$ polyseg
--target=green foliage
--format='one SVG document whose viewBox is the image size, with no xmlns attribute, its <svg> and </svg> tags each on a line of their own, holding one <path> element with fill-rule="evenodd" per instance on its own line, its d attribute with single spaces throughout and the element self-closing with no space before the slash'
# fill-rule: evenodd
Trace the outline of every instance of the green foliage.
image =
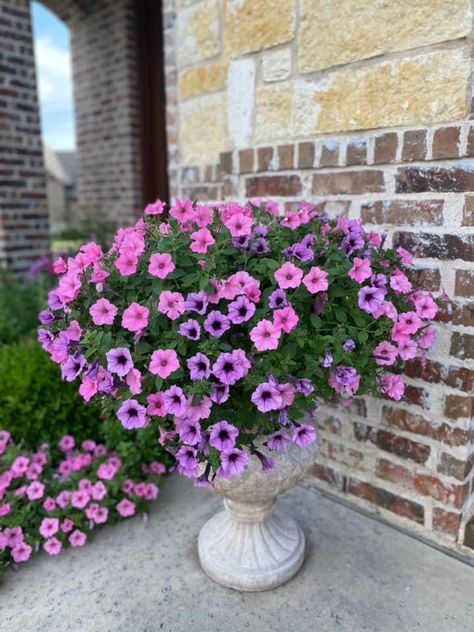
<svg viewBox="0 0 474 632">
<path fill-rule="evenodd" d="M 20 343 L 0 348 L 0 428 L 10 431 L 17 441 L 32 449 L 44 442 L 55 440 L 67 433 L 75 435 L 79 441 L 87 438 L 100 439 L 102 434 L 101 426 L 103 422 L 99 419 L 100 409 L 97 404 L 85 405 L 78 393 L 75 385 L 62 382 L 58 366 L 52 363 L 46 354 L 37 343 Z"/>
<path fill-rule="evenodd" d="M 36 337 L 36 329 L 38 325 L 38 312 L 45 307 L 46 290 L 49 286 L 50 280 L 44 274 L 31 281 L 22 281 L 9 276 L 0 281 L 0 346 Z"/>
</svg>

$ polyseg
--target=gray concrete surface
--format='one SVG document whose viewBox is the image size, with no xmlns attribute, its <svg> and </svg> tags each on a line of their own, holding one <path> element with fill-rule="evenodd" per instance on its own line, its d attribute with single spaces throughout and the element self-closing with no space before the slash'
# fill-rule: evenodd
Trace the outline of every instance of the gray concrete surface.
<svg viewBox="0 0 474 632">
<path fill-rule="evenodd" d="M 300 574 L 286 585 L 267 593 L 242 594 L 216 585 L 203 574 L 197 561 L 196 542 L 200 526 L 220 506 L 220 500 L 205 490 L 193 488 L 189 481 L 176 476 L 165 482 L 160 502 L 155 505 L 146 526 L 139 517 L 102 530 L 85 549 L 71 549 L 56 558 L 40 555 L 20 571 L 8 573 L 0 588 L 0 632 L 190 632 L 194 631 L 233 632 L 252 630 L 259 632 L 415 632 L 474 632 L 474 572 L 473 568 L 331 500 L 310 489 L 298 487 L 279 501 L 297 518 L 306 534 L 308 544 L 307 559 Z"/>
</svg>

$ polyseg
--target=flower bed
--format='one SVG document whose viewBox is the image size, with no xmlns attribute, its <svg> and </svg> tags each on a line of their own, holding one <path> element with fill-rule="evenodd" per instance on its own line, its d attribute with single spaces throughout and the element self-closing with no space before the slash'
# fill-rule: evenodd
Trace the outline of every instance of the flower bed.
<svg viewBox="0 0 474 632">
<path fill-rule="evenodd" d="M 302 448 L 316 439 L 316 430 L 303 416 L 314 409 L 318 398 L 370 394 L 400 399 L 405 389 L 400 372 L 404 361 L 426 352 L 434 342 L 435 332 L 429 325 L 439 308 L 431 295 L 413 287 L 405 272 L 412 262 L 409 252 L 384 248 L 384 236 L 374 232 L 366 233 L 360 221 L 343 218 L 332 220 L 308 203 L 281 217 L 276 203 L 254 201 L 244 206 L 231 202 L 213 207 L 178 199 L 168 214 L 160 200 L 146 208 L 144 217 L 133 227 L 117 231 L 112 248 L 105 254 L 97 243 L 86 244 L 74 258 L 56 260 L 55 269 L 61 276 L 57 289 L 49 294 L 49 309 L 41 314 L 40 342 L 58 364 L 66 382 L 81 378 L 79 391 L 86 401 L 100 400 L 107 414 L 116 415 L 124 427 L 131 430 L 157 422 L 162 443 L 176 456 L 180 472 L 207 486 L 215 475 L 231 478 L 244 472 L 252 455 L 260 459 L 264 469 L 272 468 L 272 460 L 255 448 L 255 439 L 263 437 L 269 450 L 283 450 L 291 441 Z"/>
<path fill-rule="evenodd" d="M 45 443 L 35 451 L 25 451 L 15 446 L 8 432 L 0 430 L 0 572 L 10 565 L 28 561 L 33 553 L 42 549 L 50 555 L 58 555 L 65 546 L 80 547 L 85 544 L 90 534 L 96 527 L 106 524 L 111 524 L 144 510 L 158 495 L 160 476 L 166 472 L 166 466 L 157 460 L 145 461 L 137 448 L 135 452 L 124 450 L 121 458 L 115 451 L 111 451 L 102 443 L 86 440 L 78 447 L 71 435 L 64 435 L 57 445 L 49 446 Z"/>
</svg>

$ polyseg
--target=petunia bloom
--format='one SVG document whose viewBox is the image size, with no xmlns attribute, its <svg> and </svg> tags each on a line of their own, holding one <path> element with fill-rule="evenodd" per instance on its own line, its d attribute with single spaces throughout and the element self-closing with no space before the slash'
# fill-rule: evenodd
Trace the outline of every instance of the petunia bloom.
<svg viewBox="0 0 474 632">
<path fill-rule="evenodd" d="M 136 332 L 144 329 L 148 326 L 149 308 L 142 306 L 135 302 L 133 302 L 124 310 L 122 318 L 122 327 L 132 332 Z"/>
<path fill-rule="evenodd" d="M 89 312 L 92 318 L 94 324 L 98 326 L 105 325 L 112 325 L 116 316 L 118 311 L 117 307 L 105 298 L 102 298 L 97 301 L 90 307 Z"/>
<path fill-rule="evenodd" d="M 148 267 L 148 271 L 150 275 L 157 277 L 161 279 L 166 279 L 175 269 L 175 265 L 170 254 L 168 253 L 155 253 L 150 256 L 150 262 Z"/>
<path fill-rule="evenodd" d="M 299 287 L 303 278 L 303 270 L 302 270 L 290 262 L 287 262 L 274 272 L 274 276 L 280 288 L 283 289 L 295 288 Z"/>
<path fill-rule="evenodd" d="M 165 379 L 174 372 L 179 369 L 180 365 L 178 357 L 175 350 L 167 349 L 169 350 L 159 349 L 152 353 L 149 369 L 151 373 L 158 375 L 163 379 Z"/>
<path fill-rule="evenodd" d="M 281 334 L 281 329 L 275 324 L 268 320 L 262 319 L 250 332 L 250 337 L 255 346 L 258 351 L 273 350 L 277 348 Z"/>
<path fill-rule="evenodd" d="M 327 278 L 328 276 L 328 272 L 321 270 L 318 266 L 313 266 L 305 276 L 303 279 L 303 283 L 307 289 L 311 294 L 315 294 L 319 292 L 323 292 L 327 290 L 329 286 Z"/>
</svg>

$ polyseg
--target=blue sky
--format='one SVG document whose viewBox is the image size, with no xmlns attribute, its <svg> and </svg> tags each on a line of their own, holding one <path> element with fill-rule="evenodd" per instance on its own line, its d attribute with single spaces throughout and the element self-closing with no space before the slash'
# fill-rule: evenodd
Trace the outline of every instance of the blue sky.
<svg viewBox="0 0 474 632">
<path fill-rule="evenodd" d="M 69 30 L 62 21 L 42 5 L 36 2 L 32 2 L 32 9 L 34 40 L 40 104 L 43 142 L 55 150 L 70 150 L 75 149 L 74 114 L 73 103 L 71 61 L 69 39 Z"/>
</svg>

